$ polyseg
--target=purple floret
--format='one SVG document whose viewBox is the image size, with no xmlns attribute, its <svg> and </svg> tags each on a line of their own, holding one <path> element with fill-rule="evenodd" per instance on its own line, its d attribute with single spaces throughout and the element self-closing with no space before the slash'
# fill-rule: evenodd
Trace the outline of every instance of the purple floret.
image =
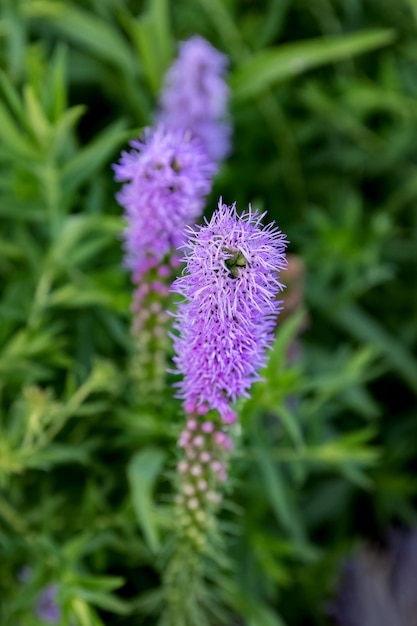
<svg viewBox="0 0 417 626">
<path fill-rule="evenodd" d="M 272 223 L 265 227 L 260 223 L 264 215 L 250 209 L 239 216 L 234 205 L 227 207 L 220 199 L 218 209 L 205 225 L 188 229 L 188 237 L 185 273 L 174 281 L 172 290 L 186 298 L 179 304 L 174 327 L 178 332 L 173 344 L 177 355 L 174 359 L 178 372 L 183 374 L 183 380 L 178 384 L 185 409 L 188 413 L 217 409 L 225 422 L 233 422 L 236 416 L 229 405 L 240 397 L 248 397 L 248 391 L 252 383 L 260 379 L 259 370 L 266 364 L 266 349 L 271 346 L 277 316 L 282 306 L 276 297 L 283 287 L 279 280 L 279 271 L 286 267 L 286 238 Z"/>
<path fill-rule="evenodd" d="M 46 587 L 39 597 L 36 606 L 36 613 L 39 618 L 45 622 L 55 624 L 60 620 L 60 609 L 57 603 L 56 597 L 58 592 L 58 587 L 54 583 Z"/>
<path fill-rule="evenodd" d="M 201 36 L 194 36 L 188 40 L 181 43 L 178 57 L 166 74 L 165 81 L 160 100 L 160 108 L 159 119 L 170 128 L 188 129 L 195 136 L 200 138 L 209 157 L 217 163 L 226 157 L 230 151 L 231 135 L 231 128 L 228 116 L 229 89 L 225 81 L 228 59 Z"/>
<path fill-rule="evenodd" d="M 191 133 L 184 131 L 167 131 L 162 125 L 154 130 L 146 129 L 142 140 L 135 140 L 130 143 L 132 150 L 122 153 L 119 163 L 113 166 L 116 180 L 125 183 L 117 195 L 117 200 L 124 209 L 127 226 L 124 233 L 125 249 L 125 262 L 137 278 L 151 267 L 159 264 L 176 248 L 183 242 L 184 227 L 199 218 L 203 210 L 205 197 L 210 191 L 216 167 L 208 158 L 198 139 L 191 137 Z"/>
</svg>

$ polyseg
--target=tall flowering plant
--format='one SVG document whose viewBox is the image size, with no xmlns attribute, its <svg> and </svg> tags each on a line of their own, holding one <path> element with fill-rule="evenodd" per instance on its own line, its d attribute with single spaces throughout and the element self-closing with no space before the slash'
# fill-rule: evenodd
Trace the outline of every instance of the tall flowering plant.
<svg viewBox="0 0 417 626">
<path fill-rule="evenodd" d="M 178 250 L 183 242 L 185 226 L 199 219 L 203 211 L 206 196 L 211 190 L 212 182 L 221 161 L 229 153 L 231 133 L 227 110 L 229 93 L 225 78 L 228 59 L 201 37 L 195 36 L 181 44 L 178 57 L 168 71 L 160 97 L 156 129 L 146 128 L 142 139 L 131 141 L 131 151 L 123 151 L 119 163 L 113 166 L 116 180 L 124 184 L 116 197 L 123 209 L 126 225 L 124 233 L 125 265 L 130 269 L 134 287 L 132 308 L 133 316 L 132 331 L 136 345 L 133 372 L 139 384 L 140 395 L 143 400 L 156 399 L 164 384 L 166 365 L 167 338 L 166 329 L 169 286 L 180 263 Z"/>
<path fill-rule="evenodd" d="M 221 501 L 221 484 L 227 479 L 227 467 L 233 446 L 233 425 L 238 417 L 234 405 L 238 398 L 248 397 L 251 384 L 260 378 L 259 370 L 266 362 L 266 353 L 273 341 L 277 316 L 281 308 L 278 296 L 283 287 L 279 279 L 279 272 L 286 267 L 286 237 L 272 224 L 262 226 L 263 215 L 250 208 L 239 216 L 235 205 L 227 206 L 221 200 L 212 218 L 203 225 L 188 229 L 184 272 L 173 284 L 172 290 L 183 297 L 176 311 L 174 345 L 176 353 L 174 360 L 178 371 L 183 377 L 178 386 L 187 418 L 178 442 L 181 454 L 178 464 L 178 490 L 177 499 L 178 545 L 167 571 L 167 597 L 171 624 L 186 623 L 199 623 L 195 617 L 201 610 L 202 599 L 199 594 L 198 580 L 202 572 L 200 555 L 206 551 L 214 527 L 215 513 Z M 179 583 L 194 590 L 194 598 L 186 597 L 178 588 Z"/>
<path fill-rule="evenodd" d="M 116 180 L 124 183 L 116 198 L 123 208 L 126 226 L 123 234 L 126 266 L 130 270 L 134 287 L 132 308 L 133 316 L 132 332 L 136 342 L 136 355 L 134 370 L 141 383 L 140 388 L 142 398 L 161 390 L 165 374 L 166 333 L 165 328 L 167 317 L 165 312 L 170 282 L 180 261 L 175 250 L 182 244 L 184 226 L 201 216 L 206 196 L 210 190 L 216 167 L 208 158 L 199 140 L 186 131 L 170 131 L 159 125 L 155 130 L 145 129 L 143 139 L 131 141 L 131 150 L 122 152 L 119 163 L 114 166 Z"/>
</svg>

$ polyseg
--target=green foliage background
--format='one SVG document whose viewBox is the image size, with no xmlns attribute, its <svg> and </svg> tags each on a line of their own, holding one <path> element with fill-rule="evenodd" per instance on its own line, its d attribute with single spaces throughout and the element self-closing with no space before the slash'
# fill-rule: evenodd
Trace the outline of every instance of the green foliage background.
<svg viewBox="0 0 417 626">
<path fill-rule="evenodd" d="M 123 225 L 110 166 L 126 143 L 150 122 L 163 75 L 175 55 L 176 42 L 198 32 L 230 56 L 234 149 L 217 180 L 206 210 L 210 215 L 221 193 L 225 202 L 266 208 L 291 240 L 290 251 L 305 262 L 304 302 L 282 321 L 263 383 L 255 385 L 251 400 L 242 406 L 242 442 L 233 469 L 233 484 L 222 519 L 231 564 L 214 586 L 236 615 L 248 626 L 323 625 L 341 559 L 358 540 L 381 537 L 391 525 L 416 524 L 417 382 L 417 5 L 415 0 L 160 0 L 1 0 L 0 37 L 0 293 L 0 622 L 2 626 L 40 626 L 33 607 L 41 590 L 53 581 L 59 584 L 63 624 L 81 626 L 155 624 L 162 546 L 171 529 L 169 469 L 175 458 L 175 441 L 183 416 L 168 386 L 160 409 L 142 404 L 135 391 L 135 372 L 130 369 L 130 284 L 121 262 L 120 232 Z M 28 583 L 18 581 L 19 571 L 28 564 L 34 572 Z M 287 357 L 296 340 L 296 359 Z"/>
</svg>

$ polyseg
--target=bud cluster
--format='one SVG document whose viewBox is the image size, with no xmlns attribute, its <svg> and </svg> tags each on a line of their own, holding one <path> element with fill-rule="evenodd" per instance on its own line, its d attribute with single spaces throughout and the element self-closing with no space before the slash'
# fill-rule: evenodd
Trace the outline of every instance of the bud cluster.
<svg viewBox="0 0 417 626">
<path fill-rule="evenodd" d="M 158 265 L 157 260 L 149 257 L 133 275 L 132 278 L 135 285 L 131 307 L 132 317 L 132 335 L 135 341 L 135 355 L 133 365 L 134 376 L 137 380 L 142 397 L 159 392 L 163 389 L 166 369 L 166 356 L 168 340 L 166 327 L 169 319 L 166 312 L 169 295 L 169 281 L 179 262 L 177 257 L 172 257 L 167 264 Z"/>
<path fill-rule="evenodd" d="M 176 499 L 178 520 L 181 534 L 186 535 L 191 542 L 199 549 L 203 549 L 207 538 L 207 532 L 213 522 L 213 515 L 221 501 L 220 487 L 227 480 L 227 472 L 228 460 L 233 447 L 233 442 L 225 426 L 217 416 L 210 417 L 200 408 L 200 412 L 188 415 L 186 425 L 179 438 L 178 445 L 184 453 L 178 463 L 179 489 Z"/>
</svg>

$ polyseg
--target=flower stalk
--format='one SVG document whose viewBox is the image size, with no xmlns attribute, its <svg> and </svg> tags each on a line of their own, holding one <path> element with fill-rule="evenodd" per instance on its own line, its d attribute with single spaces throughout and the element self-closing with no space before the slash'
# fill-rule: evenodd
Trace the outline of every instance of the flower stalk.
<svg viewBox="0 0 417 626">
<path fill-rule="evenodd" d="M 170 284 L 180 262 L 176 249 L 182 244 L 184 227 L 201 215 L 206 195 L 210 192 L 216 166 L 208 159 L 198 139 L 191 138 L 190 133 L 169 131 L 162 125 L 153 130 L 146 129 L 142 140 L 131 141 L 131 150 L 122 152 L 119 163 L 113 166 L 117 181 L 124 183 L 117 195 L 118 202 L 123 207 L 126 226 L 123 234 L 126 266 L 131 272 L 134 287 L 132 307 L 133 318 L 132 327 L 135 349 L 132 367 L 141 402 L 157 401 L 165 383 L 167 342 L 166 333 L 167 318 L 166 313 Z"/>
<path fill-rule="evenodd" d="M 237 418 L 234 404 L 238 398 L 249 397 L 250 384 L 260 379 L 259 370 L 266 362 L 266 352 L 273 342 L 276 319 L 282 303 L 276 298 L 283 287 L 279 280 L 279 272 L 286 267 L 285 247 L 287 243 L 284 235 L 271 224 L 265 227 L 261 222 L 263 216 L 251 209 L 238 216 L 235 205 L 227 206 L 220 199 L 217 211 L 204 225 L 188 229 L 188 240 L 185 245 L 185 272 L 173 282 L 172 290 L 183 297 L 177 308 L 174 325 L 175 364 L 183 379 L 178 383 L 178 395 L 183 401 L 186 423 L 178 441 L 181 454 L 177 467 L 178 492 L 176 498 L 177 544 L 166 573 L 167 615 L 175 615 L 175 621 L 166 620 L 167 624 L 201 625 L 203 616 L 196 608 L 203 602 L 204 558 L 209 553 L 211 538 L 216 532 L 216 518 L 222 498 L 222 486 L 226 482 L 233 445 L 231 430 Z"/>
</svg>

